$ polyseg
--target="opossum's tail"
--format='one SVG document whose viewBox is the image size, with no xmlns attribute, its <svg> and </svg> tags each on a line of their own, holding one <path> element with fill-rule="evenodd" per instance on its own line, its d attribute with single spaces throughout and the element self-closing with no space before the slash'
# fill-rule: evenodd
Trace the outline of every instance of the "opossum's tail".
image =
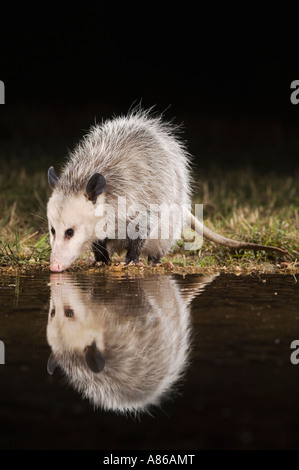
<svg viewBox="0 0 299 470">
<path fill-rule="evenodd" d="M 288 254 L 287 251 L 277 247 L 266 245 L 254 244 L 256 243 L 241 242 L 227 238 L 215 233 L 210 229 L 204 226 L 199 220 L 195 218 L 193 214 L 189 213 L 188 215 L 191 220 L 191 228 L 201 234 L 208 240 L 213 242 L 219 244 L 232 248 L 239 249 L 249 249 L 257 251 L 259 250 L 270 251 L 275 251 L 279 252 L 283 254 Z"/>
</svg>

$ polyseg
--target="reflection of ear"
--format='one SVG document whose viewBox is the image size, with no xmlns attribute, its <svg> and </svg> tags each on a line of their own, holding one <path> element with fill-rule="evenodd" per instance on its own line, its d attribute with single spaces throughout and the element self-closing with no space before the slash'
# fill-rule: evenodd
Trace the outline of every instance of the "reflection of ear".
<svg viewBox="0 0 299 470">
<path fill-rule="evenodd" d="M 106 185 L 106 181 L 103 175 L 102 175 L 98 173 L 94 173 L 90 178 L 86 186 L 86 193 L 87 195 L 89 200 L 93 202 L 93 204 L 95 204 L 98 196 L 104 192 Z"/>
<path fill-rule="evenodd" d="M 53 353 L 51 353 L 48 360 L 47 365 L 47 372 L 51 375 L 53 374 L 55 370 L 58 366 L 58 362 L 57 364 L 55 357 Z"/>
<path fill-rule="evenodd" d="M 92 372 L 97 373 L 101 372 L 104 369 L 105 365 L 105 358 L 102 352 L 97 349 L 95 342 L 94 341 L 91 345 L 86 347 L 85 350 L 85 360 L 88 367 Z"/>
</svg>

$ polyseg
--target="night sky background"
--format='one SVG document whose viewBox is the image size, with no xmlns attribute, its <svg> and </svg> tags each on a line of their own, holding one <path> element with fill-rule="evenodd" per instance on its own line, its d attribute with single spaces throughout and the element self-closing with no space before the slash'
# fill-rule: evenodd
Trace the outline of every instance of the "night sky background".
<svg viewBox="0 0 299 470">
<path fill-rule="evenodd" d="M 220 167 L 225 171 L 249 165 L 261 172 L 293 173 L 298 167 L 299 143 L 299 105 L 293 105 L 290 100 L 292 80 L 299 79 L 298 18 L 297 12 L 286 6 L 256 7 L 242 4 L 238 7 L 218 4 L 151 2 L 137 5 L 99 1 L 91 4 L 49 2 L 46 6 L 10 5 L 3 7 L 1 22 L 1 45 L 0 78 L 5 83 L 6 104 L 0 107 L 0 158 L 9 161 L 22 161 L 22 165 L 47 165 L 63 159 L 69 149 L 73 147 L 91 125 L 115 114 L 127 112 L 132 105 L 140 103 L 146 108 L 154 106 L 157 112 L 164 112 L 165 118 L 183 124 L 185 139 L 188 143 L 188 150 L 194 155 L 197 169 Z"/>
</svg>

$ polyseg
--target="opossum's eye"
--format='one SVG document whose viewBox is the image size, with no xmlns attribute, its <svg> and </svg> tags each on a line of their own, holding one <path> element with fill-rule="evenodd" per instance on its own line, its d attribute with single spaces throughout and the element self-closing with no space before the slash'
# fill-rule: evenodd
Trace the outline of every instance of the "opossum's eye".
<svg viewBox="0 0 299 470">
<path fill-rule="evenodd" d="M 51 232 L 53 235 L 54 237 L 55 233 L 55 230 L 52 226 L 51 228 Z"/>
<path fill-rule="evenodd" d="M 68 240 L 69 239 L 74 235 L 74 230 L 70 228 L 71 229 L 67 229 L 65 232 L 65 236 Z"/>
<path fill-rule="evenodd" d="M 53 317 L 55 316 L 55 309 L 53 308 L 50 313 L 50 316 Z"/>
<path fill-rule="evenodd" d="M 68 318 L 74 318 L 74 311 L 69 307 L 65 307 L 64 310 L 64 315 Z"/>
</svg>

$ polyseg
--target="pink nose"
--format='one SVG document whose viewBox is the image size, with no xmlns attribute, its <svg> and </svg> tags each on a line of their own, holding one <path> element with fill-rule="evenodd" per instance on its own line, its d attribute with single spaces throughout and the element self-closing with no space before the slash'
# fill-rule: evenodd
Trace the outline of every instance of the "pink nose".
<svg viewBox="0 0 299 470">
<path fill-rule="evenodd" d="M 50 264 L 50 271 L 53 272 L 61 272 L 65 269 L 64 268 L 61 264 L 54 262 Z"/>
</svg>

